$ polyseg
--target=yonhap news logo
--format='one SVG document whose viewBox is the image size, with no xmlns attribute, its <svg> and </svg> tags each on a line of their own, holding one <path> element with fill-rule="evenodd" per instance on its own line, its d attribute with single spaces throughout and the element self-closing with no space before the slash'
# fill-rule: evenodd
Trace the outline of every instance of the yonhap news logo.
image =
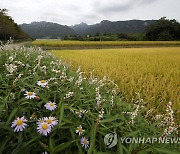
<svg viewBox="0 0 180 154">
<path fill-rule="evenodd" d="M 158 137 L 160 138 L 156 137 L 119 137 L 119 142 L 121 142 L 123 144 L 151 144 L 155 143 L 170 144 L 180 144 L 180 137 Z M 115 146 L 117 144 L 118 140 L 117 134 L 114 132 L 113 132 L 106 134 L 106 136 L 104 138 L 104 142 L 106 146 L 106 148 L 110 149 L 111 148 Z"/>
<path fill-rule="evenodd" d="M 117 138 L 117 134 L 113 132 L 109 133 L 104 137 L 104 142 L 107 148 L 111 148 L 114 147 L 117 143 L 118 139 Z"/>
<path fill-rule="evenodd" d="M 140 144 L 138 143 L 147 144 L 159 143 L 168 144 L 180 144 L 180 138 L 178 137 L 159 137 L 161 138 L 153 137 L 146 137 L 148 138 L 142 137 L 120 137 L 120 141 L 123 145 L 123 143 L 129 144 L 133 143 L 136 144 L 136 143 Z"/>
</svg>

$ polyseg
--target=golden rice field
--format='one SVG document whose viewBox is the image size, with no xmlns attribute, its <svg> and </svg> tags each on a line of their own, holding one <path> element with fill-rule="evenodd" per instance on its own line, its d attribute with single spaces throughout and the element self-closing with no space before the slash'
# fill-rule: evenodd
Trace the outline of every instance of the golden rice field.
<svg viewBox="0 0 180 154">
<path fill-rule="evenodd" d="M 166 108 L 167 103 L 172 100 L 173 106 L 176 112 L 176 115 L 180 116 L 180 111 L 178 110 L 180 107 L 180 47 L 169 47 L 167 48 L 163 47 L 161 48 L 129 48 L 111 49 L 71 50 L 56 50 L 51 53 L 55 54 L 58 57 L 72 64 L 74 69 L 77 69 L 80 65 L 83 71 L 89 72 L 93 70 L 95 74 L 101 77 L 105 75 L 116 81 L 122 93 L 129 102 L 135 95 L 136 97 L 136 92 L 141 94 L 141 96 L 147 103 L 147 108 L 158 108 L 158 110 L 163 112 Z"/>
<path fill-rule="evenodd" d="M 76 47 L 88 47 L 90 48 L 95 47 L 99 48 L 100 47 L 123 47 L 142 46 L 180 46 L 180 41 L 70 41 L 52 40 L 36 40 L 31 43 L 34 45 L 35 45 L 43 47 L 71 47 L 69 48 Z"/>
</svg>

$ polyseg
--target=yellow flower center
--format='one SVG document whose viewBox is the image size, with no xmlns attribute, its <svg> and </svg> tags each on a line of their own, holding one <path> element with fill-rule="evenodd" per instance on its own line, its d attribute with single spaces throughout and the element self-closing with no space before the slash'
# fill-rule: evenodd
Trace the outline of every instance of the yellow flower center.
<svg viewBox="0 0 180 154">
<path fill-rule="evenodd" d="M 79 127 L 78 130 L 80 132 L 82 132 L 82 128 Z"/>
<path fill-rule="evenodd" d="M 52 122 L 52 120 L 48 119 L 47 122 L 49 124 L 53 123 Z"/>
<path fill-rule="evenodd" d="M 45 130 L 49 127 L 48 126 L 47 124 L 43 124 L 42 127 L 43 130 Z"/>
<path fill-rule="evenodd" d="M 87 144 L 87 140 L 85 138 L 84 140 L 84 144 L 86 145 Z"/>
<path fill-rule="evenodd" d="M 50 104 L 50 106 L 54 106 L 54 103 L 50 102 L 49 106 Z"/>
<path fill-rule="evenodd" d="M 33 92 L 28 92 L 28 95 L 31 96 L 33 95 Z"/>
<path fill-rule="evenodd" d="M 16 121 L 16 123 L 18 126 L 23 124 L 23 121 L 20 119 Z"/>
<path fill-rule="evenodd" d="M 41 83 L 45 83 L 45 80 L 41 80 Z"/>
</svg>

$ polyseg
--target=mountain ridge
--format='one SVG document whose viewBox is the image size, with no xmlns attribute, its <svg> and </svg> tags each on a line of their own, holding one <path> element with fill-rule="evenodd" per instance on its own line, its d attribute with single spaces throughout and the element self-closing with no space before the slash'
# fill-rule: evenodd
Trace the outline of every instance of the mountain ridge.
<svg viewBox="0 0 180 154">
<path fill-rule="evenodd" d="M 35 38 L 59 38 L 63 37 L 67 35 L 86 35 L 107 34 L 127 33 L 143 33 L 148 25 L 149 25 L 155 22 L 157 20 L 134 20 L 116 21 L 103 20 L 100 22 L 95 24 L 89 25 L 83 22 L 79 23 L 81 24 L 76 24 L 72 26 L 63 25 L 56 23 L 43 21 L 37 22 L 32 22 L 29 24 L 23 24 L 19 25 L 22 29 L 32 37 Z"/>
<path fill-rule="evenodd" d="M 29 24 L 24 23 L 20 25 L 19 25 L 23 30 L 24 31 L 29 34 L 32 38 L 44 38 L 48 37 L 49 38 L 64 37 L 66 35 L 73 35 L 75 34 L 74 30 L 69 27 L 68 26 L 55 23 L 51 22 L 42 21 L 38 22 L 32 22 Z"/>
</svg>

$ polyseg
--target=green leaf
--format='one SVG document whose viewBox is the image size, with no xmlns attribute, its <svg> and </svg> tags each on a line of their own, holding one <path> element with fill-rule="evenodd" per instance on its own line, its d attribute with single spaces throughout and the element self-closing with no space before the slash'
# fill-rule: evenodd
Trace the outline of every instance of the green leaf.
<svg viewBox="0 0 180 154">
<path fill-rule="evenodd" d="M 75 135 L 74 131 L 70 126 L 70 131 L 72 139 L 75 139 Z"/>
<path fill-rule="evenodd" d="M 139 129 L 138 131 L 134 131 L 129 133 L 123 136 L 126 137 L 131 137 L 137 135 L 140 131 Z"/>
<path fill-rule="evenodd" d="M 78 154 L 82 154 L 83 153 L 82 150 L 82 146 L 78 143 L 80 143 L 79 139 L 77 142 L 76 140 L 76 144 L 78 148 Z"/>
<path fill-rule="evenodd" d="M 179 152 L 171 150 L 164 148 L 154 148 L 157 152 L 165 154 L 179 154 Z"/>
<path fill-rule="evenodd" d="M 125 152 L 125 154 L 131 154 L 131 153 L 122 143 L 121 145 L 122 147 Z"/>
<path fill-rule="evenodd" d="M 105 123 L 114 121 L 118 119 L 118 116 L 114 116 L 114 117 L 106 119 L 101 120 L 100 123 Z"/>
<path fill-rule="evenodd" d="M 119 154 L 123 154 L 123 148 L 120 138 L 118 141 L 118 146 L 117 144 L 118 148 L 117 146 L 117 151 Z"/>
<path fill-rule="evenodd" d="M 88 154 L 91 154 L 93 151 L 95 143 L 96 137 L 96 126 L 94 122 L 93 122 L 91 127 L 90 136 L 90 147 L 88 151 Z"/>
<path fill-rule="evenodd" d="M 18 108 L 14 108 L 11 113 L 5 125 L 5 126 L 9 125 L 10 121 L 12 121 L 13 116 L 14 117 L 18 110 Z"/>
<path fill-rule="evenodd" d="M 72 141 L 68 141 L 70 142 L 63 143 L 59 145 L 54 148 L 53 153 L 61 152 L 62 151 L 67 148 L 69 148 L 70 145 L 74 142 L 76 141 L 74 140 Z"/>
<path fill-rule="evenodd" d="M 53 151 L 55 143 L 54 142 L 53 136 L 55 135 L 51 135 L 51 137 L 49 139 L 49 147 L 51 151 Z"/>
<path fill-rule="evenodd" d="M 4 108 L 5 104 L 6 103 L 0 105 L 0 114 L 1 114 Z"/>
<path fill-rule="evenodd" d="M 10 140 L 11 136 L 6 137 L 3 141 L 3 139 L 1 139 L 0 146 L 0 154 L 3 154 L 3 151 L 5 146 L 9 140 Z"/>
<path fill-rule="evenodd" d="M 39 136 L 35 137 L 30 140 L 26 143 L 24 144 L 20 147 L 18 147 L 12 151 L 12 154 L 18 154 L 22 152 L 22 151 L 27 149 L 28 145 L 29 146 L 35 141 L 39 139 Z"/>
<path fill-rule="evenodd" d="M 64 104 L 65 103 L 61 102 L 60 109 L 59 121 L 62 122 L 64 111 Z"/>
</svg>

